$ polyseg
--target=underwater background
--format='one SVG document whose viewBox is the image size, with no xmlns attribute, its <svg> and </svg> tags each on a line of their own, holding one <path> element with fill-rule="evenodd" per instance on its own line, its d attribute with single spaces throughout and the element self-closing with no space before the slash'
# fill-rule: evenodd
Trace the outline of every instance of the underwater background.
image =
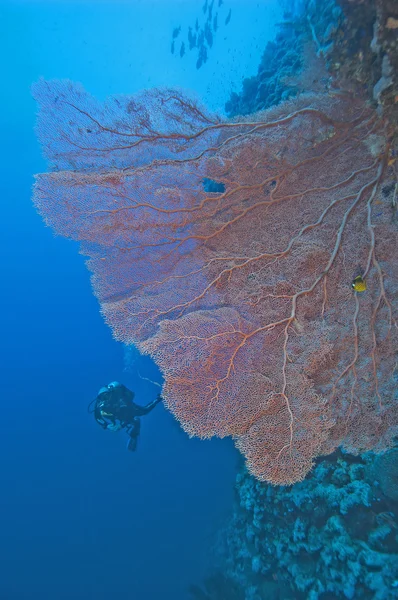
<svg viewBox="0 0 398 600">
<path fill-rule="evenodd" d="M 0 45 L 4 86 L 1 98 L 2 167 L 1 194 L 2 292 L 1 296 L 2 372 L 0 535 L 0 600 L 60 599 L 209 600 L 332 600 L 340 598 L 398 599 L 398 456 L 395 448 L 377 457 L 365 452 L 355 456 L 339 450 L 320 460 L 304 481 L 291 486 L 274 486 L 256 480 L 248 471 L 230 439 L 190 440 L 173 416 L 160 405 L 143 420 L 138 452 L 126 452 L 126 436 L 102 431 L 86 409 L 101 387 L 116 379 L 134 391 L 139 405 L 154 400 L 163 377 L 150 359 L 114 340 L 103 320 L 78 243 L 54 236 L 32 205 L 33 176 L 48 169 L 34 131 L 37 109 L 30 87 L 40 79 L 69 79 L 82 84 L 98 101 L 115 94 L 133 94 L 147 88 L 170 86 L 196 94 L 208 109 L 231 118 L 255 113 L 306 92 L 329 93 L 329 80 L 315 58 L 324 60 L 329 71 L 385 115 L 391 134 L 388 166 L 394 177 L 383 187 L 384 213 L 396 228 L 398 6 L 390 0 L 322 0 L 284 1 L 228 0 L 22 1 L 0 0 Z M 393 408 L 397 398 L 397 373 L 395 369 L 385 388 Z M 386 253 L 395 269 L 398 247 L 392 241 Z M 387 289 L 396 300 L 396 287 Z"/>
<path fill-rule="evenodd" d="M 2 58 L 1 130 L 4 143 L 0 162 L 2 210 L 1 229 L 2 259 L 1 328 L 2 345 L 1 492 L 0 599 L 5 600 L 58 600 L 187 598 L 187 585 L 202 578 L 206 565 L 206 554 L 214 531 L 231 507 L 236 456 L 231 442 L 189 440 L 162 406 L 143 420 L 139 451 L 135 456 L 125 450 L 126 436 L 102 432 L 86 408 L 101 386 L 118 379 L 136 392 L 136 401 L 144 405 L 155 397 L 158 389 L 139 378 L 137 374 L 162 381 L 148 358 L 125 371 L 123 346 L 112 340 L 111 332 L 100 317 L 98 304 L 91 291 L 89 276 L 76 244 L 53 236 L 36 213 L 31 201 L 33 174 L 47 170 L 34 133 L 36 106 L 29 89 L 38 78 L 68 78 L 83 82 L 99 99 L 115 93 L 129 93 L 157 85 L 179 85 L 196 91 L 214 106 L 223 106 L 231 89 L 239 89 L 243 75 L 255 71 L 265 39 L 273 35 L 273 26 L 281 10 L 275 3 L 256 7 L 248 15 L 243 1 L 230 3 L 234 10 L 229 26 L 219 30 L 207 64 L 200 70 L 196 69 L 196 57 L 187 53 L 184 61 L 170 52 L 173 27 L 187 27 L 198 18 L 203 22 L 202 3 L 194 1 L 25 1 L 3 0 L 0 4 L 0 50 Z"/>
</svg>

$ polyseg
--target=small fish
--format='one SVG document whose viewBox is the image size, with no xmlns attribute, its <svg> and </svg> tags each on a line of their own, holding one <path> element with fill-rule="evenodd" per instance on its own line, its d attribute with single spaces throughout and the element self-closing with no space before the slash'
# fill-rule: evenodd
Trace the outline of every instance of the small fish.
<svg viewBox="0 0 398 600">
<path fill-rule="evenodd" d="M 196 46 L 196 34 L 193 34 L 192 29 L 190 26 L 188 30 L 188 35 L 189 49 L 192 50 L 192 48 Z"/>
<path fill-rule="evenodd" d="M 181 30 L 181 26 L 180 26 L 173 28 L 172 38 L 175 39 L 177 38 Z"/>
<path fill-rule="evenodd" d="M 211 29 L 208 23 L 206 23 L 205 26 L 204 31 L 204 35 L 207 43 L 210 48 L 212 47 L 213 43 L 213 35 L 211 31 Z"/>
<path fill-rule="evenodd" d="M 196 68 L 199 69 L 205 63 L 206 63 L 208 57 L 207 54 L 207 50 L 205 46 L 201 46 L 199 50 L 198 58 L 196 64 Z"/>
<path fill-rule="evenodd" d="M 213 1 L 209 4 L 208 13 L 208 21 L 212 21 L 212 16 L 213 10 L 214 0 L 211 0 Z"/>
<path fill-rule="evenodd" d="M 352 288 L 357 292 L 362 292 L 366 291 L 367 287 L 366 282 L 363 278 L 362 276 L 358 275 L 359 276 L 355 277 L 352 283 Z"/>
</svg>

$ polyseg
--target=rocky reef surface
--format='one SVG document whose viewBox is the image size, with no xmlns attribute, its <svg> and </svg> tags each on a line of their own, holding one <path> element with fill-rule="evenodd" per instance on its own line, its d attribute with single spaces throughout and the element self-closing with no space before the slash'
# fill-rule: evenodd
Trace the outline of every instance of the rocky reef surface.
<svg viewBox="0 0 398 600">
<path fill-rule="evenodd" d="M 267 108 L 303 91 L 309 91 L 306 86 L 322 88 L 339 85 L 366 96 L 386 117 L 396 124 L 398 120 L 398 2 L 394 0 L 304 0 L 297 15 L 287 9 L 293 4 L 286 1 L 285 19 L 280 25 L 275 40 L 267 43 L 256 75 L 245 79 L 240 94 L 232 93 L 225 107 L 228 116 L 245 115 Z M 330 76 L 330 80 L 316 81 L 317 72 L 308 62 L 314 52 L 324 63 Z M 302 78 L 303 70 L 307 70 L 307 76 Z"/>
<path fill-rule="evenodd" d="M 236 504 L 233 516 L 216 551 L 224 564 L 223 569 L 225 576 L 241 588 L 243 600 L 286 599 L 330 600 L 339 598 L 386 600 L 398 598 L 398 450 L 394 449 L 374 459 L 372 454 L 355 457 L 340 452 L 320 461 L 307 479 L 291 487 L 276 487 L 258 482 L 242 468 L 236 479 Z"/>
</svg>

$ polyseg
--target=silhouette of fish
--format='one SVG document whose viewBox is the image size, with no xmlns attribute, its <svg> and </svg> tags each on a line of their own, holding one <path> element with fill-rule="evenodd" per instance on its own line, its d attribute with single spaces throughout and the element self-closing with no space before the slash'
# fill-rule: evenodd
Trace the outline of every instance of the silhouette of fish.
<svg viewBox="0 0 398 600">
<path fill-rule="evenodd" d="M 210 27 L 208 23 L 206 23 L 204 30 L 204 35 L 207 43 L 209 47 L 212 47 L 213 43 L 213 35 Z"/>
<path fill-rule="evenodd" d="M 230 9 L 225 21 L 225 25 L 229 24 L 231 17 L 231 9 Z"/>
<path fill-rule="evenodd" d="M 192 50 L 196 45 L 196 35 L 192 33 L 192 29 L 190 26 L 188 32 L 188 37 L 189 49 Z"/>
<path fill-rule="evenodd" d="M 182 42 L 180 50 L 180 57 L 182 58 L 185 54 L 185 44 L 186 43 Z"/>
<path fill-rule="evenodd" d="M 211 21 L 212 19 L 212 12 L 213 10 L 214 0 L 212 0 L 211 4 L 209 5 L 208 16 L 208 21 Z"/>
<path fill-rule="evenodd" d="M 175 27 L 173 30 L 172 36 L 173 40 L 177 38 L 181 30 L 181 26 L 177 26 L 179 27 Z"/>
<path fill-rule="evenodd" d="M 202 65 L 206 62 L 208 57 L 207 54 L 207 50 L 205 46 L 203 44 L 200 48 L 198 57 L 197 61 L 196 66 L 197 69 L 201 68 Z"/>
</svg>

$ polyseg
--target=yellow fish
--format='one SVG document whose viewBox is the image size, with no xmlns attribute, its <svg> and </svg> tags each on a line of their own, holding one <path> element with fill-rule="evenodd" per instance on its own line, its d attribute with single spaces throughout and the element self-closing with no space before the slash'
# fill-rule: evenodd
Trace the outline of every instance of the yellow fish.
<svg viewBox="0 0 398 600">
<path fill-rule="evenodd" d="M 367 287 L 366 282 L 360 275 L 356 277 L 355 277 L 352 283 L 352 288 L 357 292 L 362 292 L 366 291 Z"/>
</svg>

